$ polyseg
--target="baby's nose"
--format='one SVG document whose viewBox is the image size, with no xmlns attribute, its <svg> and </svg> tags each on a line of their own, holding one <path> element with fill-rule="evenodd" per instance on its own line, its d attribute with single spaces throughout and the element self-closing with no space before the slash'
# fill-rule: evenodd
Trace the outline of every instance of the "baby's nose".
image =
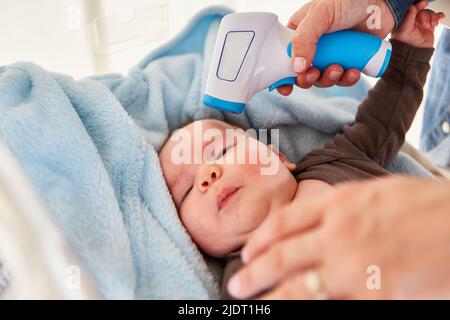
<svg viewBox="0 0 450 320">
<path fill-rule="evenodd" d="M 197 185 L 200 191 L 202 192 L 206 192 L 211 186 L 214 182 L 222 176 L 222 171 L 220 167 L 216 165 L 207 165 L 200 169 L 201 171 L 199 176 L 200 178 L 198 181 Z"/>
</svg>

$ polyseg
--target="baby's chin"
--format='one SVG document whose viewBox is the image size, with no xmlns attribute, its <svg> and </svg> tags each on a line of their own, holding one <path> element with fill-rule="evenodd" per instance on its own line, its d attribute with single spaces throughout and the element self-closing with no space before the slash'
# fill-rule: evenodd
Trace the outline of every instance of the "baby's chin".
<svg viewBox="0 0 450 320">
<path fill-rule="evenodd" d="M 230 206 L 218 213 L 230 219 L 222 219 L 223 223 L 229 222 L 228 230 L 232 230 L 232 234 L 225 235 L 223 226 L 218 230 L 207 229 L 207 235 L 203 234 L 196 239 L 193 237 L 196 243 L 204 253 L 216 258 L 223 258 L 231 253 L 241 249 L 245 244 L 249 238 L 263 223 L 271 213 L 274 202 L 273 193 L 269 192 L 270 190 L 263 191 L 257 188 L 253 188 L 250 186 L 242 186 L 239 194 L 235 194 L 240 197 L 233 200 L 236 201 L 228 203 Z"/>
<path fill-rule="evenodd" d="M 228 256 L 229 254 L 242 248 L 244 244 L 236 246 L 237 245 L 230 245 L 228 246 L 218 242 L 214 243 L 209 242 L 208 244 L 204 244 L 204 245 L 197 243 L 197 244 L 201 251 L 209 256 L 216 258 L 224 258 Z"/>
</svg>

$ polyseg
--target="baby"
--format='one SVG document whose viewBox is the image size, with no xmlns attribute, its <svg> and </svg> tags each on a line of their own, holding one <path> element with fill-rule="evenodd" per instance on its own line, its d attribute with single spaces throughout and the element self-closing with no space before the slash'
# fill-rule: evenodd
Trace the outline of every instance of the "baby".
<svg viewBox="0 0 450 320">
<path fill-rule="evenodd" d="M 393 53 L 388 69 L 360 106 L 354 124 L 346 127 L 336 136 L 334 141 L 308 154 L 297 165 L 291 162 L 271 144 L 267 146 L 250 135 L 237 131 L 234 137 L 218 150 L 213 139 L 199 143 L 202 153 L 209 150 L 210 158 L 182 163 L 173 160 L 182 146 L 194 152 L 196 134 L 212 130 L 216 133 L 225 137 L 227 130 L 239 128 L 217 120 L 203 120 L 194 122 L 182 128 L 182 134 L 178 131 L 171 136 L 161 150 L 159 155 L 164 175 L 183 224 L 197 245 L 206 253 L 215 257 L 227 257 L 228 261 L 223 278 L 224 295 L 228 279 L 241 266 L 239 252 L 251 235 L 267 217 L 293 202 L 328 191 L 336 184 L 345 181 L 378 177 L 389 174 L 386 168 L 404 143 L 405 137 L 423 97 L 423 89 L 430 66 L 429 61 L 433 55 L 434 30 L 442 16 L 429 10 L 418 10 L 413 6 L 403 24 L 392 36 Z M 235 159 L 241 156 L 247 159 L 262 148 L 277 165 L 277 171 L 267 175 L 261 174 L 261 170 L 267 167 L 267 162 L 260 159 L 254 162 L 236 163 Z M 190 139 L 180 139 L 183 135 Z"/>
</svg>

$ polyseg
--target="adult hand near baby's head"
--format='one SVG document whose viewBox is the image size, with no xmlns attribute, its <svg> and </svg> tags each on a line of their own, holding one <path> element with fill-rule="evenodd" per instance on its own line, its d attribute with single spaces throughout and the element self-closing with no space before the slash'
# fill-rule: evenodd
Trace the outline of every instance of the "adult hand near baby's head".
<svg viewBox="0 0 450 320">
<path fill-rule="evenodd" d="M 296 30 L 292 41 L 293 49 L 293 69 L 298 74 L 297 81 L 297 85 L 302 88 L 307 89 L 314 85 L 321 87 L 329 87 L 334 85 L 347 86 L 353 85 L 360 79 L 360 72 L 355 69 L 344 71 L 342 67 L 338 65 L 333 65 L 329 67 L 321 74 L 318 69 L 310 67 L 315 56 L 317 43 L 322 35 L 328 33 L 346 29 L 353 29 L 374 34 L 383 38 L 387 36 L 395 27 L 395 20 L 393 15 L 385 0 L 312 0 L 297 11 L 290 19 L 288 23 L 288 27 Z M 371 16 L 371 12 L 369 9 L 373 4 L 379 9 L 381 28 L 369 28 L 367 21 Z M 292 91 L 292 86 L 285 86 L 277 89 L 282 95 L 289 95 Z"/>
<path fill-rule="evenodd" d="M 320 297 L 354 299 L 414 299 L 419 298 L 448 299 L 450 290 L 450 254 L 448 248 L 450 244 L 450 184 L 424 179 L 401 177 L 392 177 L 366 182 L 353 182 L 339 186 L 333 191 L 318 198 L 294 203 L 278 214 L 273 214 L 252 236 L 242 252 L 246 265 L 230 280 L 231 294 L 238 298 L 250 297 L 266 289 L 273 288 L 261 298 L 276 299 L 315 299 L 314 291 L 322 291 Z M 315 273 L 315 284 L 310 282 L 307 277 Z"/>
</svg>

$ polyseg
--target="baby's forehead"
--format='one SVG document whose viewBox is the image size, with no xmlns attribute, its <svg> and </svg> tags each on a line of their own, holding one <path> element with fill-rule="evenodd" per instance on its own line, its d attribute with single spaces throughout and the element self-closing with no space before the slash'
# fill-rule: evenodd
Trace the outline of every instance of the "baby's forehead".
<svg viewBox="0 0 450 320">
<path fill-rule="evenodd" d="M 181 128 L 181 129 L 185 129 L 191 131 L 195 129 L 203 129 L 201 130 L 216 129 L 222 130 L 231 129 L 235 129 L 239 128 L 235 126 L 227 123 L 226 122 L 214 119 L 208 119 L 206 120 L 201 120 L 195 121 Z"/>
<path fill-rule="evenodd" d="M 231 132 L 235 130 L 243 130 L 238 127 L 219 120 L 207 119 L 209 120 L 202 120 L 196 121 L 174 131 L 169 138 L 166 144 L 169 147 L 173 147 L 173 143 L 169 143 L 176 141 L 176 142 L 180 141 L 180 137 L 184 136 L 188 136 L 192 139 L 185 140 L 183 141 L 191 141 L 194 139 L 201 140 L 209 137 L 210 136 L 215 136 L 219 135 L 225 137 L 227 132 Z"/>
<path fill-rule="evenodd" d="M 208 132 L 212 136 L 226 136 L 227 131 L 233 130 L 242 129 L 238 127 L 219 120 L 211 119 L 201 120 L 195 121 L 185 126 L 174 131 L 168 139 L 159 152 L 160 160 L 165 161 L 173 149 L 181 144 L 191 143 L 193 148 L 197 144 L 203 144 L 206 137 L 207 141 Z"/>
</svg>

